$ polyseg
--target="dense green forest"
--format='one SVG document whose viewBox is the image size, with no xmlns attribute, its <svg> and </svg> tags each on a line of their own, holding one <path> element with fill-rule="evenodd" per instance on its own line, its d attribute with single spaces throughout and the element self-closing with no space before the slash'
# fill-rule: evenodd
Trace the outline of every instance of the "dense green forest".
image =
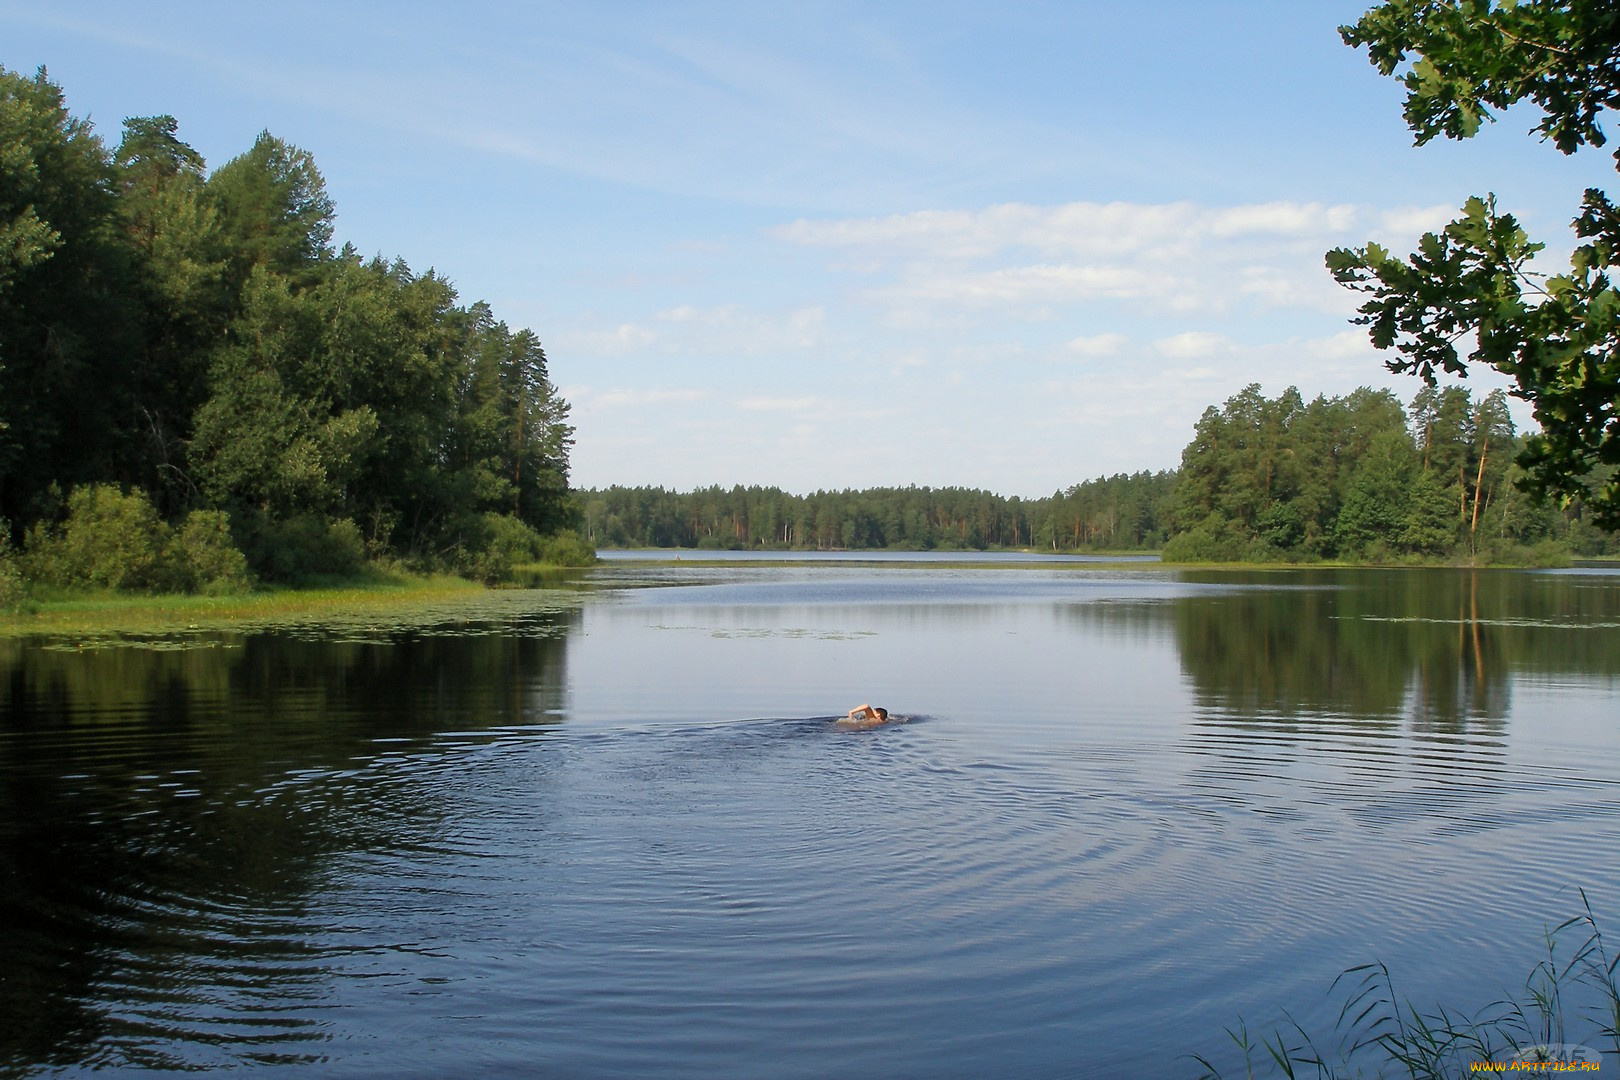
<svg viewBox="0 0 1620 1080">
<path fill-rule="evenodd" d="M 547 538 L 570 523 L 568 407 L 549 380 L 545 353 L 533 332 L 508 327 L 483 303 L 463 304 L 444 277 L 334 244 L 334 207 L 311 155 L 265 132 L 244 153 L 210 171 L 168 116 L 129 118 L 115 147 L 69 111 L 43 69 L 32 78 L 0 69 L 0 523 L 0 561 L 38 581 L 162 589 L 224 589 L 256 577 L 278 581 L 352 572 L 367 559 L 467 572 L 542 555 Z"/>
<path fill-rule="evenodd" d="M 1540 561 L 1571 553 L 1591 555 L 1616 553 L 1615 537 L 1588 521 L 1578 500 L 1561 510 L 1533 500 L 1521 490 L 1523 475 L 1513 458 L 1524 448 L 1500 389 L 1476 401 L 1465 386 L 1424 387 L 1405 408 L 1391 392 L 1362 388 L 1342 398 L 1319 397 L 1306 404 L 1294 388 L 1270 400 L 1253 384 L 1218 408 L 1207 408 L 1184 452 L 1175 487 L 1172 534 L 1164 556 L 1175 561 L 1344 559 L 1351 560 Z"/>
<path fill-rule="evenodd" d="M 816 492 L 805 497 L 763 487 L 707 488 L 681 494 L 654 487 L 592 489 L 579 493 L 587 539 L 600 546 L 652 547 L 948 550 L 1002 548 L 1141 550 L 1158 548 L 1166 541 L 1173 474 L 1142 472 L 1088 481 L 1045 499 L 1027 500 L 971 489 L 914 487 Z"/>
<path fill-rule="evenodd" d="M 1542 562 L 1570 555 L 1619 554 L 1614 535 L 1589 523 L 1578 502 L 1562 510 L 1535 503 L 1515 485 L 1523 476 L 1513 459 L 1523 446 L 1500 390 L 1476 401 L 1466 387 L 1423 388 L 1407 406 L 1389 392 L 1363 388 L 1343 398 L 1318 397 L 1307 403 L 1294 387 L 1272 400 L 1253 384 L 1199 419 L 1178 471 L 1142 472 L 1087 481 L 1045 498 L 1025 500 L 977 490 L 917 487 L 827 491 L 801 496 L 761 487 L 706 488 L 680 494 L 655 487 L 615 487 L 578 493 L 586 536 L 592 544 L 609 547 L 872 549 L 947 550 L 1004 547 L 1049 550 L 1161 550 L 1172 561 L 1353 561 Z"/>
</svg>

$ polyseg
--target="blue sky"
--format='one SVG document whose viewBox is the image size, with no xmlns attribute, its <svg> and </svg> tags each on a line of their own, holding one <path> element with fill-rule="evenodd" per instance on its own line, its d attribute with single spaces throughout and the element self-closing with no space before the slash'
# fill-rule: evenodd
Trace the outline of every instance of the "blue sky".
<svg viewBox="0 0 1620 1080">
<path fill-rule="evenodd" d="M 1567 159 L 1527 135 L 1535 116 L 1511 114 L 1471 142 L 1414 148 L 1399 115 L 1401 93 L 1335 33 L 1369 5 L 1325 0 L 1018 3 L 284 3 L 268 4 L 63 2 L 0 5 L 0 65 L 26 72 L 45 64 L 74 111 L 115 144 L 123 117 L 169 113 L 212 167 L 225 163 L 265 129 L 313 153 L 338 209 L 337 239 L 438 272 L 545 342 L 553 378 L 573 404 L 575 484 L 775 484 L 793 491 L 917 483 L 1039 496 L 1101 474 L 1175 466 L 1201 412 L 1255 381 L 1271 396 L 1294 384 L 1308 397 L 1388 385 L 1408 399 L 1417 384 L 1388 375 L 1349 317 L 1356 303 L 1322 269 L 1325 248 L 1375 239 L 1403 250 L 1472 195 L 1492 191 L 1536 236 L 1562 248 L 1582 190 L 1614 175 L 1602 151 Z"/>
</svg>

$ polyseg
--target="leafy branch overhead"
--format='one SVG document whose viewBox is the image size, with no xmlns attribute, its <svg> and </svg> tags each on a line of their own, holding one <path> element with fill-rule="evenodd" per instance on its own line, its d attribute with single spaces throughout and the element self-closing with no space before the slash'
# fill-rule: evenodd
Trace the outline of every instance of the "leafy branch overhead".
<svg viewBox="0 0 1620 1080">
<path fill-rule="evenodd" d="M 1607 528 L 1620 530 L 1620 298 L 1609 275 L 1620 246 L 1620 211 L 1601 189 L 1588 189 L 1573 225 L 1578 244 L 1567 272 L 1545 278 L 1529 267 L 1544 245 L 1532 242 L 1511 214 L 1499 212 L 1493 196 L 1471 198 L 1453 223 L 1422 238 L 1417 252 L 1402 260 L 1376 244 L 1330 251 L 1325 260 L 1336 281 L 1370 297 L 1358 310 L 1375 347 L 1398 354 L 1385 365 L 1434 383 L 1438 372 L 1465 377 L 1473 364 L 1483 364 L 1513 379 L 1517 396 L 1529 402 L 1541 431 L 1528 439 L 1519 459 L 1527 491 L 1565 503 L 1578 500 Z M 1340 32 L 1347 45 L 1367 47 L 1370 61 L 1385 75 L 1399 75 L 1407 91 L 1404 115 L 1420 146 L 1437 135 L 1467 139 L 1497 112 L 1522 101 L 1537 105 L 1543 117 L 1534 130 L 1565 154 L 1606 144 L 1600 118 L 1620 101 L 1620 6 L 1589 0 L 1531 0 L 1524 2 L 1390 0 Z"/>
</svg>

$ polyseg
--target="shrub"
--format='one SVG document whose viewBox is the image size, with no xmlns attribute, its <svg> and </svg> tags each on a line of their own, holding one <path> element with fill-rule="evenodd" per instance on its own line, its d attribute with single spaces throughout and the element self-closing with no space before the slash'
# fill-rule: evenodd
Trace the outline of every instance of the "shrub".
<svg viewBox="0 0 1620 1080">
<path fill-rule="evenodd" d="M 540 558 L 542 539 L 539 533 L 518 518 L 508 514 L 486 513 L 483 517 L 483 527 L 488 538 L 483 547 L 484 553 L 494 562 L 503 567 L 509 567 L 535 561 Z"/>
<path fill-rule="evenodd" d="M 1188 530 L 1173 535 L 1166 543 L 1161 556 L 1163 561 L 1171 563 L 1220 562 L 1238 561 L 1245 557 L 1248 547 L 1220 514 L 1212 512 L 1207 518 Z"/>
<path fill-rule="evenodd" d="M 470 577 L 489 582 L 507 579 L 515 568 L 540 564 L 571 567 L 592 565 L 595 561 L 595 549 L 575 532 L 567 530 L 545 537 L 530 526 L 512 515 L 489 513 L 483 515 L 474 530 L 479 540 L 464 547 L 456 563 L 458 571 Z"/>
<path fill-rule="evenodd" d="M 1569 548 L 1558 540 L 1546 539 L 1535 544 L 1530 548 L 1529 565 L 1542 568 L 1559 568 L 1571 566 L 1573 562 Z"/>
<path fill-rule="evenodd" d="M 198 510 L 190 514 L 174 538 L 172 550 L 176 560 L 184 569 L 190 590 L 211 595 L 220 595 L 244 591 L 252 585 L 245 556 L 235 545 L 230 532 L 228 516 L 223 512 Z"/>
<path fill-rule="evenodd" d="M 531 563 L 537 560 L 541 542 L 540 534 L 513 515 L 488 512 L 465 521 L 459 531 L 466 538 L 448 562 L 454 571 L 472 579 L 492 583 L 506 579 L 515 566 Z"/>
<path fill-rule="evenodd" d="M 573 567 L 590 566 L 597 561 L 595 549 L 574 530 L 564 530 L 543 539 L 538 561 L 556 566 Z"/>
<path fill-rule="evenodd" d="M 353 577 L 367 565 L 366 546 L 359 527 L 349 518 L 330 522 L 318 515 L 307 514 L 276 521 L 262 515 L 253 515 L 246 524 L 247 541 L 244 545 L 249 566 L 262 577 L 279 582 L 294 583 L 312 579 Z"/>
<path fill-rule="evenodd" d="M 4 519 L 0 519 L 0 612 L 8 612 L 16 610 L 21 607 L 24 597 L 22 574 L 18 559 L 11 542 L 9 525 Z"/>
<path fill-rule="evenodd" d="M 334 568 L 332 572 L 353 574 L 363 568 L 367 562 L 367 545 L 361 530 L 356 522 L 348 517 L 328 523 L 322 552 Z"/>
<path fill-rule="evenodd" d="M 133 591 L 184 590 L 184 570 L 176 565 L 168 550 L 170 531 L 144 494 L 136 490 L 127 494 L 113 484 L 77 487 L 69 496 L 66 519 L 53 530 L 37 524 L 29 533 L 25 568 L 32 579 L 67 587 L 97 587 Z"/>
<path fill-rule="evenodd" d="M 226 515 L 217 511 L 194 511 L 177 532 L 162 520 L 144 493 L 104 484 L 79 487 L 68 496 L 65 520 L 53 527 L 37 523 L 29 532 L 25 555 L 10 560 L 22 578 L 69 588 L 106 588 L 124 591 L 224 593 L 251 587 L 245 559 L 232 540 Z"/>
</svg>

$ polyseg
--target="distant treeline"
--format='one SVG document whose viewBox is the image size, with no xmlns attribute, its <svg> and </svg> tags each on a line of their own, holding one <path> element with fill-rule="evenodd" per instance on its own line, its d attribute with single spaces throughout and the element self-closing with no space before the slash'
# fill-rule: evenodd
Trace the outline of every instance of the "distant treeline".
<svg viewBox="0 0 1620 1080">
<path fill-rule="evenodd" d="M 1615 536 L 1587 523 L 1578 504 L 1560 509 L 1536 504 L 1516 487 L 1515 455 L 1522 445 L 1500 390 L 1476 402 L 1465 387 L 1425 388 L 1406 407 L 1390 392 L 1362 388 L 1346 396 L 1305 401 L 1295 388 L 1267 400 L 1256 384 L 1202 415 L 1178 471 L 1141 472 L 1085 481 L 1046 498 L 1024 499 L 973 489 L 909 487 L 790 494 L 773 487 L 712 487 L 679 494 L 659 487 L 612 487 L 575 493 L 588 541 L 603 547 L 952 550 L 1001 547 L 1052 550 L 1160 550 L 1173 561 L 1553 561 L 1570 555 L 1620 554 Z"/>
<path fill-rule="evenodd" d="M 1166 540 L 1173 474 L 1143 472 L 1089 481 L 1047 498 L 1026 500 L 973 489 L 916 487 L 826 491 L 797 496 L 773 487 L 712 487 L 679 494 L 657 487 L 612 487 L 578 492 L 587 540 L 604 547 L 653 547 L 949 550 L 1007 548 L 1138 550 L 1159 548 Z"/>
<path fill-rule="evenodd" d="M 543 538 L 569 522 L 567 406 L 549 380 L 545 353 L 532 331 L 508 328 L 484 303 L 462 304 L 447 279 L 333 245 L 333 205 L 311 155 L 265 132 L 242 154 L 211 171 L 168 116 L 128 118 L 114 147 L 69 112 L 55 83 L 0 69 L 0 509 L 0 558 L 20 558 L 24 576 L 107 586 L 102 569 L 130 562 L 125 541 L 154 569 L 130 588 L 210 587 L 202 561 L 236 565 L 221 544 L 245 554 L 250 571 L 273 580 L 351 571 L 369 557 L 464 570 L 537 555 Z M 235 587 L 241 575 L 233 570 L 214 586 Z"/>
</svg>

